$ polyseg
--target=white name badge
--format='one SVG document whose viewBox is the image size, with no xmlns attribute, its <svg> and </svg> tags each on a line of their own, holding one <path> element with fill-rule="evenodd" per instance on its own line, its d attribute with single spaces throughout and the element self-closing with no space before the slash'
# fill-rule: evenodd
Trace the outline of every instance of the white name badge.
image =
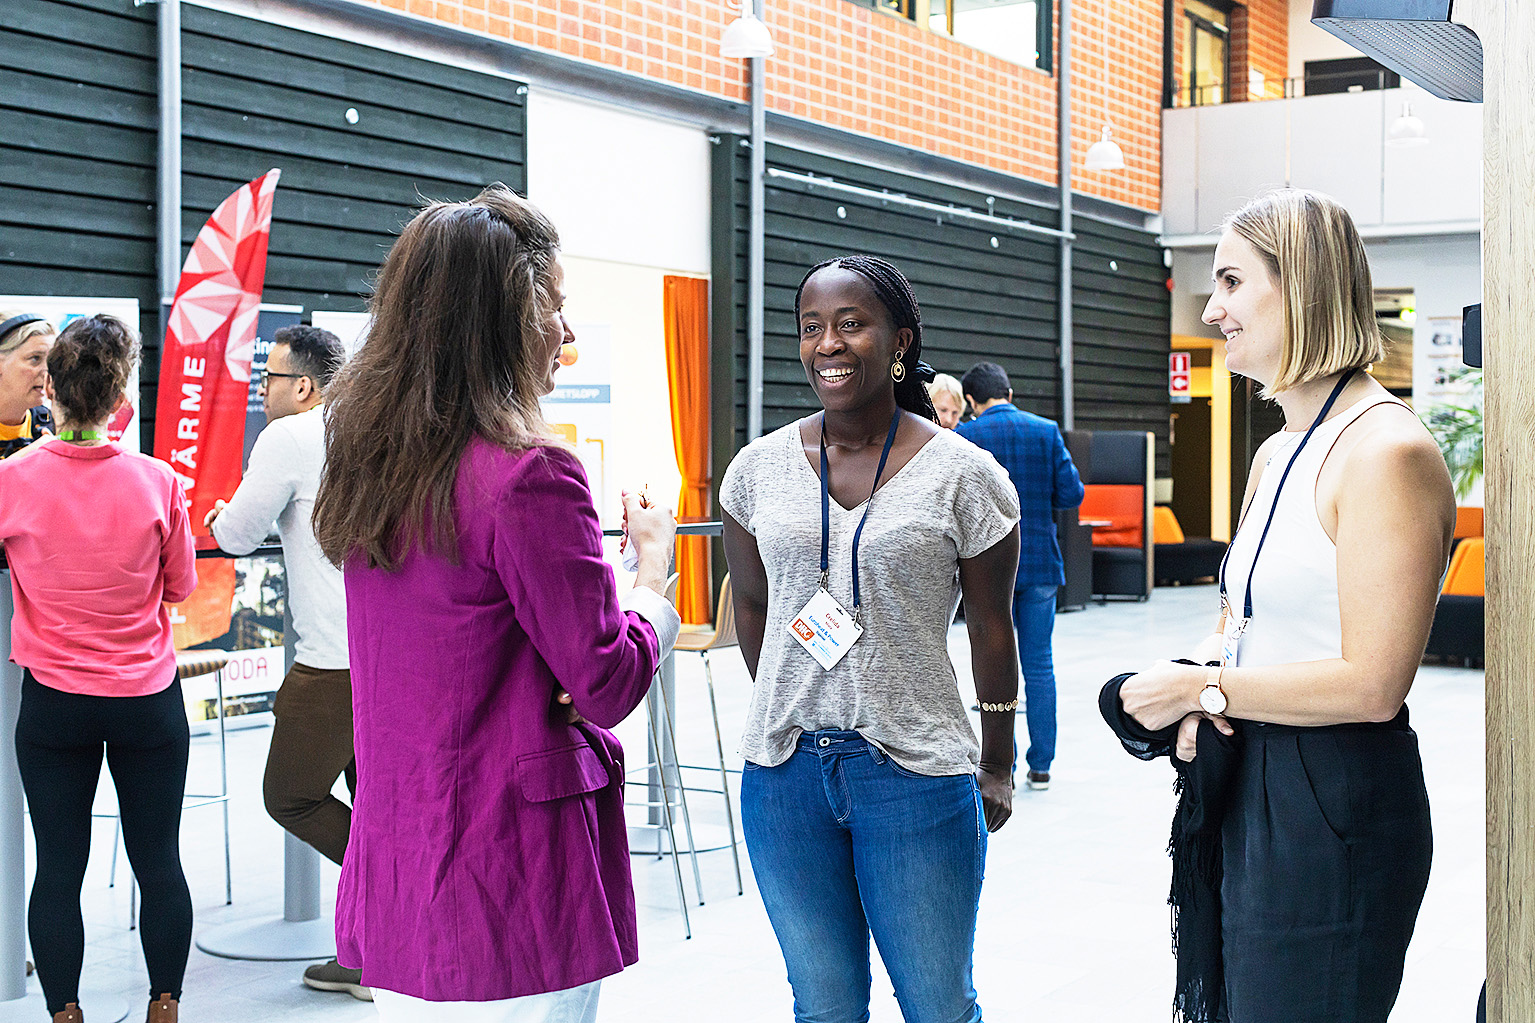
<svg viewBox="0 0 1535 1023">
<path fill-rule="evenodd" d="M 1226 666 L 1235 666 L 1241 638 L 1247 624 L 1247 619 L 1235 617 L 1228 614 L 1223 625 L 1222 634 L 1222 664 Z"/>
<path fill-rule="evenodd" d="M 818 588 L 815 594 L 798 614 L 788 624 L 788 631 L 816 660 L 824 669 L 829 670 L 839 662 L 862 634 L 862 628 L 846 610 L 826 591 Z"/>
</svg>

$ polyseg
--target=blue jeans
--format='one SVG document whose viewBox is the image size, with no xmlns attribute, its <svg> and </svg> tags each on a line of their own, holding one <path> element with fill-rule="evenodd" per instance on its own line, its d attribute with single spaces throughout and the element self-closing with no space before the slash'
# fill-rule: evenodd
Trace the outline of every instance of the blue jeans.
<svg viewBox="0 0 1535 1023">
<path fill-rule="evenodd" d="M 785 958 L 797 1023 L 863 1023 L 869 1019 L 871 931 L 907 1023 L 981 1023 L 972 980 L 972 956 L 987 837 L 975 775 L 928 777 L 905 770 L 853 731 L 804 732 L 791 759 L 774 768 L 745 764 L 741 795 L 743 828 L 756 881 Z"/>
<path fill-rule="evenodd" d="M 1055 755 L 1057 725 L 1056 716 L 1056 684 L 1053 669 L 1052 640 L 1058 588 L 1055 584 L 1022 586 L 1014 594 L 1013 611 L 1022 674 L 1027 726 L 1030 743 L 1025 757 L 1029 770 L 1048 773 Z"/>
</svg>

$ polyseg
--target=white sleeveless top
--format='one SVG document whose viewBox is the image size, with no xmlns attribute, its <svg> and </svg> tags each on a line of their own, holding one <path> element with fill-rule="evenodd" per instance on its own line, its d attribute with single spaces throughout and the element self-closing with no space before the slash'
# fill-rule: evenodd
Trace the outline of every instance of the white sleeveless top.
<svg viewBox="0 0 1535 1023">
<path fill-rule="evenodd" d="M 1235 616 L 1242 615 L 1248 577 L 1252 575 L 1252 617 L 1243 632 L 1234 666 L 1257 666 L 1330 659 L 1342 657 L 1336 546 L 1321 524 L 1316 507 L 1316 488 L 1320 470 L 1341 433 L 1363 413 L 1383 403 L 1406 405 L 1389 395 L 1362 399 L 1318 426 L 1296 459 L 1304 431 L 1294 433 L 1269 457 L 1245 517 L 1230 546 L 1225 567 L 1226 598 Z M 1287 478 L 1254 574 L 1253 560 L 1279 484 L 1292 460 L 1296 461 Z"/>
</svg>

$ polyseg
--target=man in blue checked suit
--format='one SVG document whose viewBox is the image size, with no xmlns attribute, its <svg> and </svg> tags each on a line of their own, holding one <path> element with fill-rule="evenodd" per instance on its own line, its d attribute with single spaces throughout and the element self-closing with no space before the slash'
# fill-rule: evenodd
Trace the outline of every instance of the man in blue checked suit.
<svg viewBox="0 0 1535 1023">
<path fill-rule="evenodd" d="M 1054 510 L 1080 506 L 1085 491 L 1056 423 L 1016 408 L 1012 403 L 1012 392 L 1006 372 L 993 362 L 980 362 L 965 374 L 960 385 L 977 418 L 957 426 L 957 433 L 991 453 L 1008 471 L 1019 495 L 1021 546 L 1013 609 L 1024 688 L 1029 744 L 1025 757 L 1028 768 L 1026 780 L 1029 789 L 1048 789 L 1056 741 L 1056 688 L 1053 668 L 1052 637 L 1058 587 L 1064 583 L 1063 563 L 1057 540 Z"/>
</svg>

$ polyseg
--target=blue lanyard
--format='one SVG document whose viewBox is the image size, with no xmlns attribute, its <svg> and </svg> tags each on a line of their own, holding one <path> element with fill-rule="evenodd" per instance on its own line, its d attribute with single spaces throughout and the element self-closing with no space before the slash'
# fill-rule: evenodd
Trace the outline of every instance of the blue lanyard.
<svg viewBox="0 0 1535 1023">
<path fill-rule="evenodd" d="M 852 545 L 852 585 L 854 621 L 858 621 L 861 616 L 861 601 L 858 566 L 858 550 L 861 533 L 867 520 L 873 497 L 876 492 L 894 442 L 901 417 L 901 411 L 898 407 L 892 418 L 875 477 L 869 500 L 865 503 L 865 511 L 854 534 Z M 824 431 L 824 412 L 820 434 L 821 495 L 822 503 L 821 569 L 820 588 L 826 591 L 829 577 L 829 466 Z"/>
<path fill-rule="evenodd" d="M 1280 478 L 1268 516 L 1248 571 L 1245 594 L 1243 621 L 1249 620 L 1253 617 L 1252 582 L 1258 559 L 1273 521 L 1281 492 L 1290 472 L 1312 434 L 1326 418 L 1338 398 L 1358 369 L 1350 369 L 1338 382 L 1329 397 L 1301 440 Z M 1227 606 L 1226 565 L 1233 545 L 1229 545 L 1220 567 L 1220 595 L 1223 607 Z"/>
</svg>

